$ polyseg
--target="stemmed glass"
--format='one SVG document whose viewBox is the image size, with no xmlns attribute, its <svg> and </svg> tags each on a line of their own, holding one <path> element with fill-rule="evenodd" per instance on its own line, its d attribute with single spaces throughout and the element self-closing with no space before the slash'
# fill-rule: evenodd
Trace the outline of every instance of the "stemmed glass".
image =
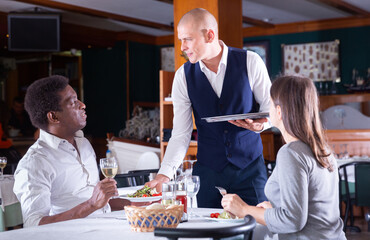
<svg viewBox="0 0 370 240">
<path fill-rule="evenodd" d="M 187 178 L 191 176 L 192 176 L 192 174 L 194 162 L 198 161 L 196 160 L 184 160 L 182 164 L 180 165 L 178 169 L 174 168 L 174 180 L 177 181 L 182 181 Z"/>
<path fill-rule="evenodd" d="M 0 167 L 1 169 L 0 180 L 3 180 L 4 178 L 3 174 L 3 170 L 6 166 L 7 162 L 7 158 L 5 157 L 0 157 Z"/>
<path fill-rule="evenodd" d="M 190 177 L 192 175 L 193 167 L 194 163 L 198 160 L 184 160 L 182 165 L 183 169 L 183 172 L 186 177 Z"/>
<path fill-rule="evenodd" d="M 106 178 L 114 178 L 118 171 L 118 165 L 117 160 L 113 157 L 109 157 L 107 158 L 101 158 L 100 161 L 100 167 L 103 174 Z"/>
<path fill-rule="evenodd" d="M 341 149 L 343 149 L 343 153 L 341 150 L 342 155 L 342 159 L 348 159 L 349 158 L 349 154 L 347 150 L 347 145 L 349 144 L 341 144 Z"/>
<path fill-rule="evenodd" d="M 187 194 L 190 198 L 190 202 L 189 217 L 193 217 L 193 211 L 192 213 L 193 205 L 193 197 L 196 196 L 200 188 L 200 180 L 199 176 L 192 175 L 194 176 L 189 176 L 187 179 Z"/>
</svg>

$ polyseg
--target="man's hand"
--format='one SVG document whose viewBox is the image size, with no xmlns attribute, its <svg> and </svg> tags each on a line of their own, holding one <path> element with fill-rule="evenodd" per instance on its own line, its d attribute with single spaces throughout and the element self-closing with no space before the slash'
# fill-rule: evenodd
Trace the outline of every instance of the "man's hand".
<svg viewBox="0 0 370 240">
<path fill-rule="evenodd" d="M 253 131 L 259 131 L 263 130 L 263 124 L 268 121 L 267 118 L 259 118 L 261 119 L 257 119 L 251 120 L 253 119 L 236 120 L 232 120 L 228 121 L 228 122 L 237 126 L 240 127 Z"/>
<path fill-rule="evenodd" d="M 246 209 L 248 206 L 248 204 L 243 201 L 238 195 L 234 194 L 226 194 L 222 199 L 221 204 L 225 211 L 226 211 L 240 218 L 242 218 L 246 215 L 247 215 Z"/>
<path fill-rule="evenodd" d="M 170 180 L 169 177 L 166 176 L 162 174 L 157 174 L 157 176 L 152 181 L 145 183 L 145 185 L 152 188 L 156 188 L 157 193 L 162 192 L 162 183 L 168 182 Z"/>
<path fill-rule="evenodd" d="M 55 215 L 42 217 L 39 223 L 39 225 L 47 224 L 57 222 L 86 217 L 93 212 L 103 207 L 107 204 L 111 197 L 118 196 L 118 193 L 116 185 L 116 180 L 107 178 L 97 183 L 93 191 L 92 197 L 88 200 L 80 204 L 69 210 Z"/>
<path fill-rule="evenodd" d="M 111 197 L 116 196 L 118 196 L 117 183 L 114 179 L 109 178 L 105 178 L 105 179 L 99 182 L 98 183 L 94 188 L 93 194 L 89 201 L 90 204 L 97 209 L 99 209 L 103 207 L 107 204 Z"/>
</svg>

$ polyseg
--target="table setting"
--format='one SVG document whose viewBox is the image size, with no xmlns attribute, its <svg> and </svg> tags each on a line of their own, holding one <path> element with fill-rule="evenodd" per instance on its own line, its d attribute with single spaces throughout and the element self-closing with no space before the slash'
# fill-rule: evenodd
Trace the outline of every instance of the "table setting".
<svg viewBox="0 0 370 240">
<path fill-rule="evenodd" d="M 175 181 L 171 181 L 163 184 L 163 192 L 155 196 L 139 196 L 133 197 L 136 192 L 144 190 L 145 186 L 138 186 L 119 188 L 117 197 L 131 201 L 135 206 L 131 205 L 125 206 L 125 210 L 115 211 L 103 214 L 92 214 L 85 218 L 77 219 L 38 226 L 8 231 L 0 233 L 0 239 L 10 239 L 14 240 L 27 238 L 40 240 L 47 239 L 51 239 L 55 240 L 62 239 L 77 240 L 84 239 L 89 240 L 102 238 L 106 239 L 113 238 L 120 236 L 126 239 L 144 240 L 149 239 L 167 239 L 162 237 L 155 237 L 153 232 L 155 227 L 199 228 L 217 228 L 230 226 L 241 223 L 244 219 L 227 219 L 219 220 L 215 218 L 211 218 L 211 214 L 222 214 L 223 209 L 201 208 L 197 208 L 196 201 L 196 196 L 200 187 L 200 181 L 198 176 L 191 175 L 192 169 L 183 169 L 174 171 L 178 173 L 174 176 Z M 116 172 L 115 169 L 116 165 L 114 161 L 107 161 L 106 159 L 101 161 L 100 167 L 105 176 L 113 178 Z"/>
<path fill-rule="evenodd" d="M 13 175 L 4 174 L 3 171 L 7 164 L 7 158 L 5 157 L 0 157 L 0 170 L 1 168 L 0 175 L 0 197 L 1 201 L 0 205 L 3 212 L 4 212 L 5 205 L 6 206 L 11 205 L 18 202 L 17 198 L 13 192 L 13 188 L 15 180 Z"/>
<path fill-rule="evenodd" d="M 15 182 L 13 175 L 3 174 L 3 169 L 6 167 L 7 161 L 6 157 L 0 157 L 0 166 L 1 170 L 0 175 L 0 231 L 4 231 L 6 227 L 12 227 L 17 225 L 22 224 L 23 220 L 22 219 L 22 215 L 20 205 L 16 196 L 13 191 L 14 182 Z"/>
</svg>

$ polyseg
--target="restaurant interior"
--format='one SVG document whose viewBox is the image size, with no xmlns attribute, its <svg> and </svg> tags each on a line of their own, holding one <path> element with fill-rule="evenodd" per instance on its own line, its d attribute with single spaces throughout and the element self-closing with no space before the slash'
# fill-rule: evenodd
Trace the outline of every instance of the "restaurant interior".
<svg viewBox="0 0 370 240">
<path fill-rule="evenodd" d="M 10 147 L 16 150 L 16 159 L 22 157 L 34 142 L 36 129 L 29 135 L 4 122 L 5 111 L 14 108 L 15 100 L 24 98 L 28 86 L 35 80 L 52 75 L 62 75 L 68 77 L 80 100 L 86 104 L 87 124 L 83 131 L 95 150 L 97 159 L 105 157 L 108 149 L 114 153 L 118 161 L 118 179 L 138 170 L 147 170 L 146 174 L 150 175 L 158 170 L 171 135 L 173 114 L 171 96 L 174 72 L 187 61 L 180 48 L 176 26 L 183 14 L 196 7 L 207 8 L 219 22 L 219 36 L 227 45 L 257 52 L 265 63 L 271 80 L 282 74 L 305 74 L 314 81 L 319 95 L 321 117 L 329 144 L 338 159 L 339 166 L 361 161 L 370 163 L 370 1 L 361 0 L 283 0 L 279 1 L 257 0 L 138 0 L 80 1 L 16 0 L 0 2 L 0 118 L 2 126 L 0 148 L 2 155 Z M 370 193 L 358 194 L 366 200 L 358 200 L 354 189 L 360 192 L 360 187 L 354 184 L 361 181 L 368 183 L 369 166 L 363 177 L 356 173 L 357 166 L 352 165 L 352 170 L 341 171 L 341 217 L 347 221 L 346 239 L 370 239 Z M 23 227 L 18 200 L 14 199 L 5 205 L 6 194 L 1 186 L 0 193 L 1 208 L 0 231 L 16 231 Z M 280 132 L 273 128 L 261 133 L 266 170 L 271 174 L 278 150 L 284 144 Z M 197 151 L 197 134 L 195 124 L 192 137 L 185 160 L 195 160 Z M 14 173 L 17 162 L 9 160 L 4 170 L 5 177 Z M 24 26 L 27 21 L 34 21 L 40 32 Z M 131 182 L 123 186 L 136 185 Z M 54 24 L 46 24 L 49 19 Z M 346 190 L 354 195 L 346 194 Z"/>
</svg>

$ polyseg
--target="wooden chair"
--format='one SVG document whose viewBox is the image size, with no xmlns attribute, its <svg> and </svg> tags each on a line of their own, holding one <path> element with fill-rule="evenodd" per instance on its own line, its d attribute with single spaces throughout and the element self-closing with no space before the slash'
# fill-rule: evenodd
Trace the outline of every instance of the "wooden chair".
<svg viewBox="0 0 370 240">
<path fill-rule="evenodd" d="M 244 219 L 244 223 L 237 225 L 228 227 L 210 228 L 155 228 L 154 233 L 155 236 L 165 237 L 170 240 L 176 240 L 179 238 L 209 238 L 218 239 L 244 234 L 244 240 L 251 240 L 253 235 L 253 231 L 256 225 L 255 219 L 252 216 L 248 215 Z"/>
</svg>

